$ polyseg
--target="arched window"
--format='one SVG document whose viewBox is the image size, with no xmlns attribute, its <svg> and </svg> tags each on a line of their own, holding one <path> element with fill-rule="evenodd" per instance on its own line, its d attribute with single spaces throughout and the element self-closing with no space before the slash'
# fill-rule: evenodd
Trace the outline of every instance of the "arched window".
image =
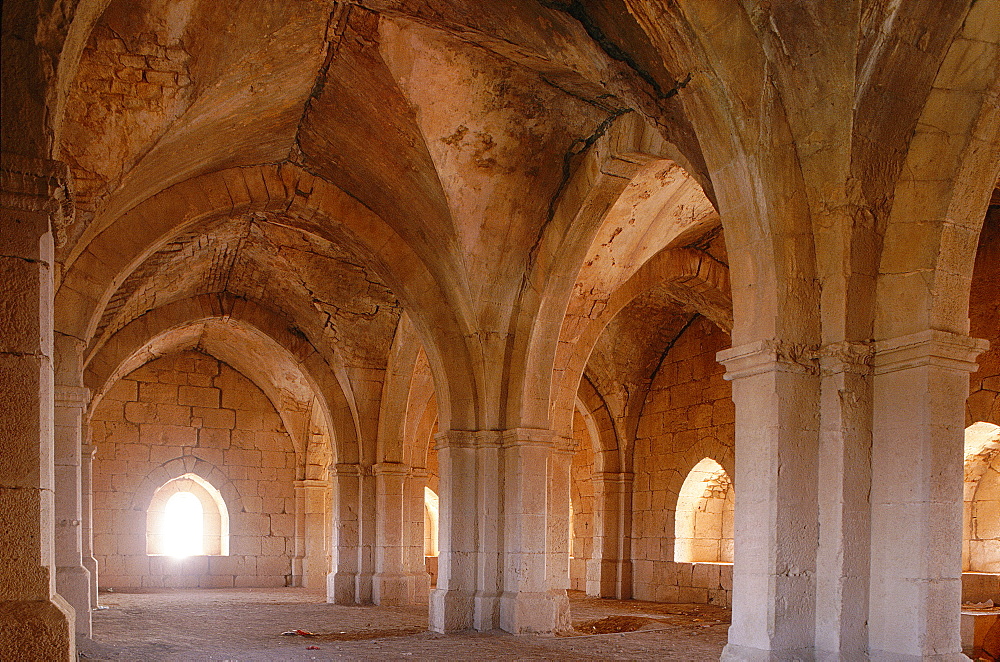
<svg viewBox="0 0 1000 662">
<path fill-rule="evenodd" d="M 987 422 L 976 422 L 965 430 L 965 459 L 963 565 L 965 571 L 988 573 L 1000 573 L 1000 461 L 1000 426 Z"/>
<path fill-rule="evenodd" d="M 195 474 L 189 473 L 168 481 L 155 491 L 147 512 L 147 555 L 189 556 L 196 555 L 229 555 L 229 514 L 221 494 L 212 484 Z"/>
<path fill-rule="evenodd" d="M 705 458 L 692 468 L 681 487 L 675 515 L 675 535 L 674 562 L 716 562 L 731 563 L 733 558 L 733 511 L 734 497 L 731 480 L 721 465 L 709 458 Z"/>
<path fill-rule="evenodd" d="M 439 555 L 438 538 L 439 498 L 434 491 L 425 486 L 424 531 L 424 544 L 425 556 L 430 557 L 435 557 Z"/>
</svg>

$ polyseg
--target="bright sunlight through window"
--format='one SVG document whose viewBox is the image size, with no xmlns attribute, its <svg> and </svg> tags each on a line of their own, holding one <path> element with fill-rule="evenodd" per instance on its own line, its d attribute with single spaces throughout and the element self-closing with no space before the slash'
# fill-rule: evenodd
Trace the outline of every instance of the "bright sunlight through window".
<svg viewBox="0 0 1000 662">
<path fill-rule="evenodd" d="M 200 500 L 190 492 L 178 492 L 169 498 L 165 507 L 163 526 L 163 532 L 166 554 L 179 557 L 199 555 L 203 555 L 203 525 L 204 515 Z"/>
</svg>

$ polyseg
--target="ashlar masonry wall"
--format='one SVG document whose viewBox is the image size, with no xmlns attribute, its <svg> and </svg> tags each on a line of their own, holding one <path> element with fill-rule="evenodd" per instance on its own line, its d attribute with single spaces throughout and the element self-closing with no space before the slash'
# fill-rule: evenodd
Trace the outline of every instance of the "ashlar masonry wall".
<svg viewBox="0 0 1000 662">
<path fill-rule="evenodd" d="M 94 549 L 101 587 L 280 587 L 289 583 L 294 552 L 296 455 L 293 444 L 271 402 L 250 380 L 226 364 L 202 353 L 187 351 L 153 360 L 118 381 L 96 407 L 91 418 L 92 440 L 97 449 L 93 467 L 94 515 Z M 154 491 L 165 482 L 188 472 L 199 474 L 221 492 L 230 514 L 230 555 L 178 558 L 146 554 L 146 516 Z"/>
<path fill-rule="evenodd" d="M 705 318 L 697 318 L 669 351 L 651 387 L 638 425 L 633 462 L 634 475 L 632 529 L 633 595 L 635 599 L 668 602 L 710 603 L 728 606 L 731 602 L 732 565 L 722 563 L 674 563 L 675 514 L 680 490 L 686 476 L 697 463 L 707 457 L 719 463 L 733 479 L 735 410 L 732 399 L 730 383 L 723 379 L 725 368 L 714 359 L 717 352 L 730 346 L 730 336 Z"/>
</svg>

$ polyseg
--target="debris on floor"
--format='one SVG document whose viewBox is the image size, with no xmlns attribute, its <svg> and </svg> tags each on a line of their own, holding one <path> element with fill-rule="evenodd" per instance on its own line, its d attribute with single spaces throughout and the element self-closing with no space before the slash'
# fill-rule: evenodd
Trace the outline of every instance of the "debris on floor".
<svg viewBox="0 0 1000 662">
<path fill-rule="evenodd" d="M 647 624 L 656 622 L 652 619 L 643 617 L 627 616 L 609 616 L 604 618 L 577 624 L 574 628 L 576 631 L 588 634 L 599 634 L 632 632 L 638 630 Z"/>
</svg>

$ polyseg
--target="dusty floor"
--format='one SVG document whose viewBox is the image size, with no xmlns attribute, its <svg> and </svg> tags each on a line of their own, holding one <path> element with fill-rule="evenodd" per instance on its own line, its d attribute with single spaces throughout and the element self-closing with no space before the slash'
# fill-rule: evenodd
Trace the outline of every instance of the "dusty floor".
<svg viewBox="0 0 1000 662">
<path fill-rule="evenodd" d="M 516 636 L 500 633 L 470 633 L 443 635 L 426 632 L 427 607 L 348 607 L 325 604 L 323 593 L 301 589 L 173 590 L 154 593 L 102 593 L 101 604 L 109 608 L 94 612 L 94 640 L 80 640 L 81 660 L 209 660 L 237 662 L 282 660 L 489 659 L 545 660 L 717 660 L 726 641 L 729 610 L 705 605 L 679 605 L 589 598 L 579 592 L 570 592 L 574 630 L 571 636 Z M 317 634 L 313 637 L 280 634 L 295 629 Z M 633 631 L 590 635 L 584 633 L 637 628 Z"/>
</svg>

